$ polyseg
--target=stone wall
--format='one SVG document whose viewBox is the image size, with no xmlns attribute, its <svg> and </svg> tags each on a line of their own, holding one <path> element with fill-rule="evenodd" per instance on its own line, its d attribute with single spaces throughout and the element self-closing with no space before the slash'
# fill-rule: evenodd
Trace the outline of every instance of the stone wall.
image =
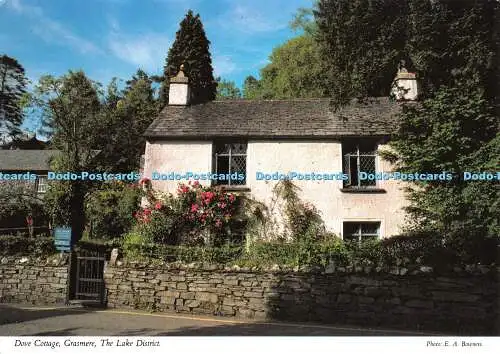
<svg viewBox="0 0 500 354">
<path fill-rule="evenodd" d="M 142 309 L 223 316 L 234 316 L 264 320 L 316 321 L 326 323 L 358 324 L 468 334 L 498 334 L 499 324 L 499 293 L 497 277 L 498 269 L 484 267 L 465 270 L 456 269 L 448 274 L 437 274 L 427 267 L 412 271 L 405 269 L 388 273 L 374 271 L 368 274 L 344 268 L 329 269 L 328 273 L 267 271 L 259 272 L 241 269 L 212 266 L 203 267 L 163 265 L 151 266 L 143 264 L 120 264 L 113 266 L 106 265 L 105 276 L 109 307 Z"/>
<path fill-rule="evenodd" d="M 107 305 L 112 308 L 126 308 L 248 318 L 259 320 L 275 320 L 310 321 L 335 324 L 355 324 L 369 326 L 432 331 L 456 334 L 500 335 L 500 299 L 498 278 L 499 268 L 480 266 L 454 270 L 445 274 L 436 272 L 429 267 L 390 269 L 385 270 L 378 269 L 329 267 L 322 272 L 311 269 L 296 271 L 274 267 L 262 270 L 212 265 L 201 266 L 193 264 L 188 265 L 127 263 L 118 261 L 115 265 L 106 264 L 104 275 L 107 292 Z M 66 298 L 67 284 L 67 257 L 58 255 L 48 259 L 4 257 L 0 259 L 0 302 L 43 304 L 63 304 Z"/>
<path fill-rule="evenodd" d="M 63 304 L 66 299 L 68 273 L 67 266 L 68 259 L 66 256 L 58 255 L 50 258 L 8 257 L 4 257 L 0 259 L 0 302 L 42 304 Z"/>
</svg>

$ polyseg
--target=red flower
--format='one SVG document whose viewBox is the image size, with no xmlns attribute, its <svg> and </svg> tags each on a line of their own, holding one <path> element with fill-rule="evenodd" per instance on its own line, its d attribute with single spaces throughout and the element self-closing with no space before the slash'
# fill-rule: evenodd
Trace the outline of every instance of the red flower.
<svg viewBox="0 0 500 354">
<path fill-rule="evenodd" d="M 146 177 L 144 177 L 139 180 L 139 184 L 145 184 L 151 181 L 150 180 L 150 179 Z"/>
<path fill-rule="evenodd" d="M 146 215 L 146 216 L 151 214 L 151 209 L 147 208 L 145 210 L 144 208 L 143 214 Z"/>
<path fill-rule="evenodd" d="M 192 204 L 191 207 L 191 212 L 197 212 L 199 208 L 199 205 L 197 204 Z"/>
<path fill-rule="evenodd" d="M 155 207 L 156 210 L 158 210 L 162 209 L 163 206 L 161 202 L 156 202 Z"/>
<path fill-rule="evenodd" d="M 215 224 L 215 226 L 219 228 L 220 227 L 222 226 L 222 221 L 220 219 L 216 219 Z"/>
<path fill-rule="evenodd" d="M 192 185 L 194 186 L 192 187 L 198 187 L 200 185 L 199 181 L 194 181 Z"/>
<path fill-rule="evenodd" d="M 189 191 L 189 187 L 185 185 L 184 186 L 183 184 L 179 186 L 178 191 L 180 194 L 184 194 L 188 192 Z"/>
<path fill-rule="evenodd" d="M 234 194 L 230 194 L 232 195 L 229 195 L 229 200 L 230 202 L 234 202 L 236 198 Z"/>
</svg>

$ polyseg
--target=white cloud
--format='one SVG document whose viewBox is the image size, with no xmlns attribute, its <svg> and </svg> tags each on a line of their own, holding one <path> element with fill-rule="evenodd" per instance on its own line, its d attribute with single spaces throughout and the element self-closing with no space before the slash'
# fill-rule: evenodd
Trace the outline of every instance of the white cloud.
<svg viewBox="0 0 500 354">
<path fill-rule="evenodd" d="M 275 22 L 272 18 L 265 16 L 254 6 L 247 6 L 234 2 L 230 2 L 228 11 L 221 15 L 218 19 L 216 25 L 220 28 L 235 30 L 248 34 L 271 32 L 277 31 L 287 27 L 287 23 Z"/>
<path fill-rule="evenodd" d="M 214 72 L 215 76 L 221 76 L 230 74 L 237 70 L 237 66 L 233 61 L 231 57 L 227 55 L 215 55 L 212 61 L 213 61 Z"/>
<path fill-rule="evenodd" d="M 109 49 L 114 55 L 123 61 L 134 65 L 149 71 L 158 71 L 164 66 L 164 60 L 169 48 L 170 42 L 168 38 L 165 34 L 157 33 L 147 33 L 140 35 L 127 35 L 118 31 L 119 27 L 118 22 L 114 22 L 109 38 Z"/>
<path fill-rule="evenodd" d="M 41 7 L 24 4 L 21 0 L 7 0 L 6 4 L 8 8 L 21 15 L 28 17 L 34 33 L 47 42 L 56 43 L 67 45 L 84 54 L 89 53 L 101 53 L 102 51 L 92 42 L 76 34 L 61 23 L 56 21 L 45 15 Z"/>
</svg>

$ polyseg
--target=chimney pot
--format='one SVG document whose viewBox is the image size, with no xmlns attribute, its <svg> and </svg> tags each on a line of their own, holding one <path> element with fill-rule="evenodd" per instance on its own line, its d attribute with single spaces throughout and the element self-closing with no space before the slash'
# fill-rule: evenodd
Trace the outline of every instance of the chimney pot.
<svg viewBox="0 0 500 354">
<path fill-rule="evenodd" d="M 418 82 L 416 77 L 416 73 L 411 73 L 406 69 L 404 60 L 402 60 L 398 66 L 398 72 L 393 82 L 391 93 L 394 95 L 397 100 L 417 100 L 419 92 Z"/>
</svg>

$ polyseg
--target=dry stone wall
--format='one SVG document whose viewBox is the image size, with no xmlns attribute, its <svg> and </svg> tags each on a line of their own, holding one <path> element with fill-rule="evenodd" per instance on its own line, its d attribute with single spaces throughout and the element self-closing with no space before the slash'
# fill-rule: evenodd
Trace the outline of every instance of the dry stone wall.
<svg viewBox="0 0 500 354">
<path fill-rule="evenodd" d="M 66 298 L 68 275 L 68 257 L 61 254 L 48 258 L 12 257 L 4 257 L 0 259 L 0 302 L 5 303 L 10 303 L 53 304 L 64 304 Z"/>
<path fill-rule="evenodd" d="M 329 267 L 322 271 L 318 269 L 282 269 L 277 266 L 263 270 L 211 265 L 194 265 L 128 263 L 120 261 L 106 264 L 104 274 L 107 296 L 107 306 L 113 308 L 125 308 L 221 316 L 231 316 L 261 320 L 277 320 L 310 321 L 335 324 L 355 324 L 371 326 L 433 331 L 441 333 L 460 334 L 499 335 L 500 319 L 499 268 L 480 266 L 440 273 L 427 266 L 414 269 L 401 268 L 388 270 L 346 267 Z M 68 281 L 68 258 L 58 255 L 47 259 L 5 257 L 0 259 L 0 303 L 61 304 L 65 303 Z"/>
<path fill-rule="evenodd" d="M 406 269 L 391 273 L 379 272 L 366 273 L 343 268 L 333 269 L 328 272 L 252 271 L 248 269 L 232 269 L 214 266 L 201 267 L 164 265 L 124 264 L 118 261 L 118 265 L 105 267 L 105 280 L 108 293 L 108 306 L 119 308 L 132 308 L 223 316 L 233 316 L 263 320 L 273 320 L 314 321 L 326 323 L 345 323 L 474 334 L 498 334 L 499 323 L 499 292 L 497 279 L 498 269 L 485 267 L 465 270 L 456 270 L 447 274 L 437 274 L 428 267 L 410 272 Z"/>
</svg>

